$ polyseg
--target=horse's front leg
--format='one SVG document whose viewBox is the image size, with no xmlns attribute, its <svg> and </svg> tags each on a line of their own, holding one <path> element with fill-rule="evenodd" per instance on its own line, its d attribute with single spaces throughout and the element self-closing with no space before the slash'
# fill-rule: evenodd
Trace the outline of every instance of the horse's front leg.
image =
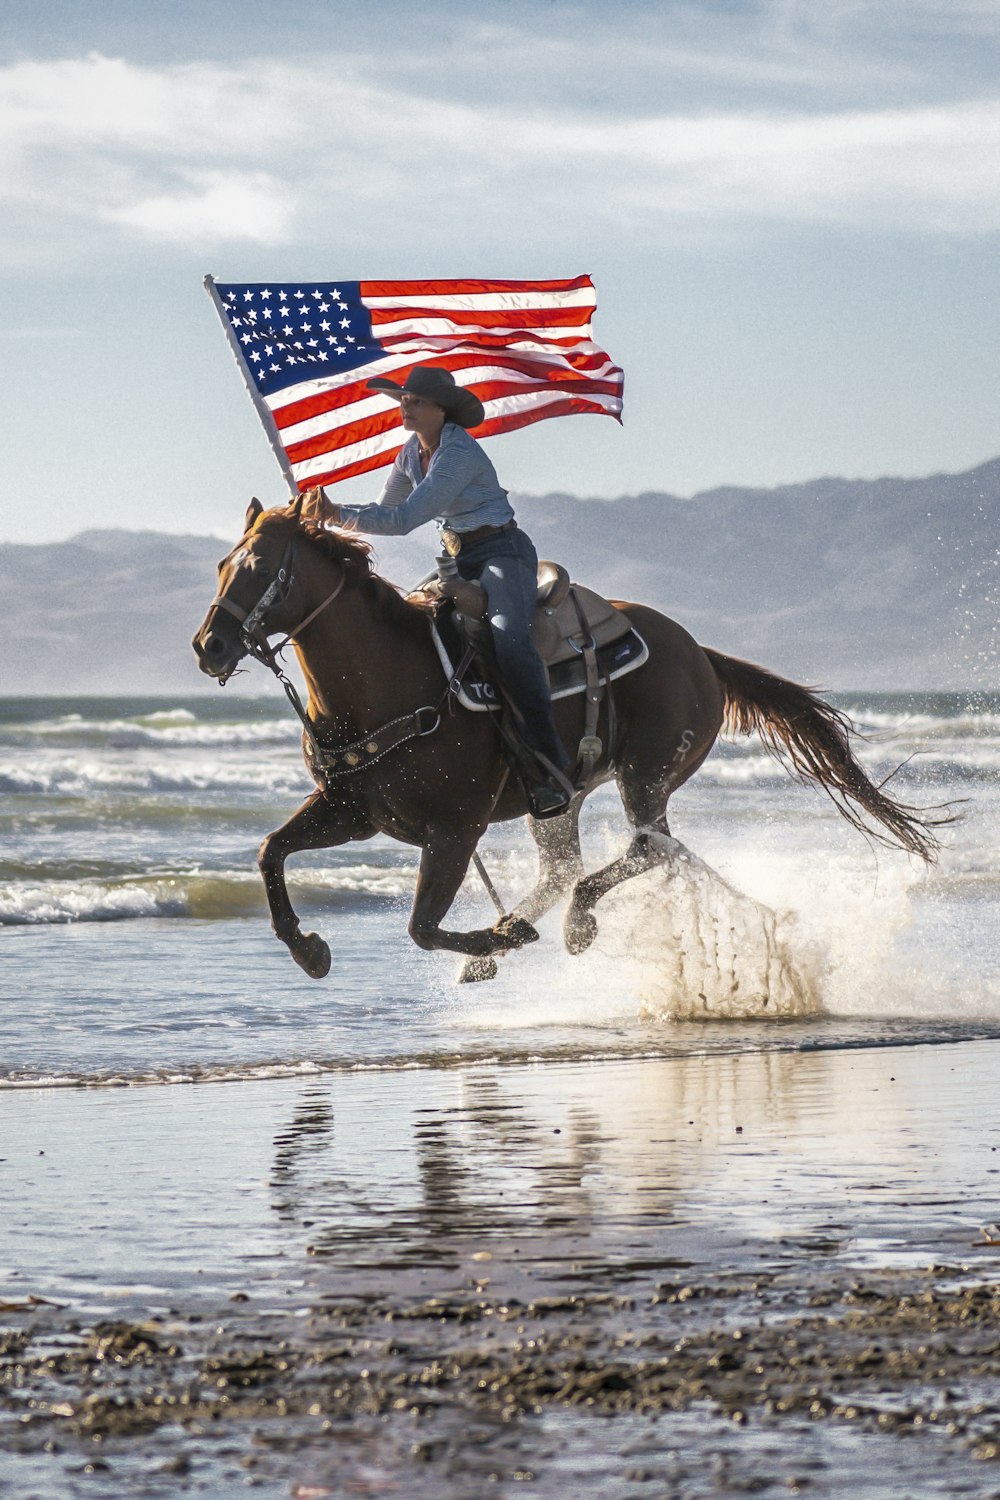
<svg viewBox="0 0 1000 1500">
<path fill-rule="evenodd" d="M 518 948 L 538 939 L 538 934 L 532 925 L 523 918 L 511 915 L 503 918 L 492 928 L 461 932 L 445 930 L 440 926 L 461 886 L 476 847 L 481 829 L 469 831 L 434 831 L 423 848 L 409 928 L 411 938 L 423 949 L 446 949 L 474 957 L 481 957 Z"/>
<path fill-rule="evenodd" d="M 310 977 L 318 979 L 326 976 L 331 966 L 330 947 L 317 933 L 301 933 L 298 918 L 289 899 L 284 870 L 286 857 L 302 850 L 330 847 L 364 835 L 351 811 L 343 805 L 331 803 L 323 793 L 316 791 L 283 826 L 265 838 L 258 851 L 258 862 L 269 906 L 272 927 L 277 937 L 287 945 L 293 958 Z"/>
</svg>

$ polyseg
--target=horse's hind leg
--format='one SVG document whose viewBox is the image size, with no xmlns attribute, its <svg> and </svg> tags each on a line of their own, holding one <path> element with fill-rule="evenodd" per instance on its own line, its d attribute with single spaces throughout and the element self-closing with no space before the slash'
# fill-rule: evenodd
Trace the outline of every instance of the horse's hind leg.
<svg viewBox="0 0 1000 1500">
<path fill-rule="evenodd" d="M 583 863 L 579 835 L 579 817 L 584 797 L 578 794 L 561 817 L 541 821 L 529 818 L 529 829 L 536 843 L 539 859 L 539 874 L 536 886 L 514 907 L 514 914 L 533 923 L 552 908 L 564 894 L 583 874 Z"/>
<path fill-rule="evenodd" d="M 539 859 L 539 873 L 536 885 L 513 909 L 512 915 L 533 924 L 556 904 L 564 894 L 584 873 L 579 837 L 579 816 L 584 797 L 580 793 L 561 817 L 544 820 L 528 819 L 528 825 L 537 847 Z M 488 956 L 468 959 L 460 971 L 459 982 L 477 982 L 494 978 L 497 971 L 496 959 Z"/>
<path fill-rule="evenodd" d="M 633 836 L 624 854 L 604 867 L 577 881 L 564 924 L 564 941 L 570 954 L 579 954 L 591 945 L 597 933 L 597 923 L 592 911 L 595 904 L 614 887 L 671 859 L 674 848 L 666 818 L 666 802 L 670 788 L 662 783 L 652 786 L 638 778 L 619 778 L 619 787 L 625 811 L 633 831 Z"/>
</svg>

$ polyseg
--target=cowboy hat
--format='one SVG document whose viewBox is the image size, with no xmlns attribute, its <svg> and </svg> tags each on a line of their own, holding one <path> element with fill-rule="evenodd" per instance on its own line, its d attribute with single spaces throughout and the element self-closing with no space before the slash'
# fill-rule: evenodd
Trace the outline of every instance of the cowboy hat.
<svg viewBox="0 0 1000 1500">
<path fill-rule="evenodd" d="M 368 382 L 368 389 L 389 395 L 392 399 L 401 400 L 404 394 L 414 395 L 433 401 L 444 409 L 449 419 L 468 429 L 477 426 L 484 420 L 485 412 L 482 403 L 471 391 L 457 384 L 448 369 L 431 366 L 416 366 L 410 371 L 403 386 L 385 378 L 377 378 Z"/>
</svg>

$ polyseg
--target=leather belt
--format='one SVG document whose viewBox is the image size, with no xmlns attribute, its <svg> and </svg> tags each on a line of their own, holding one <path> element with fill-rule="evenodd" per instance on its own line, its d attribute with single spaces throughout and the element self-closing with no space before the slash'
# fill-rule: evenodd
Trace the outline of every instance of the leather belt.
<svg viewBox="0 0 1000 1500">
<path fill-rule="evenodd" d="M 485 540 L 494 535 L 498 535 L 516 529 L 516 521 L 512 519 L 500 526 L 486 525 L 471 531 L 458 532 L 448 528 L 444 529 L 441 534 L 444 547 L 450 556 L 457 556 L 464 548 Z"/>
</svg>

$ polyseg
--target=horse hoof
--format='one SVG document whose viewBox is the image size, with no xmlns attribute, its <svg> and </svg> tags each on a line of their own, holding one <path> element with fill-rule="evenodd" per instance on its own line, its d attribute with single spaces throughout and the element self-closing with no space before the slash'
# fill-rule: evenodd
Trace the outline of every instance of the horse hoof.
<svg viewBox="0 0 1000 1500">
<path fill-rule="evenodd" d="M 585 951 L 593 942 L 597 935 L 598 927 L 596 919 L 591 913 L 584 912 L 567 921 L 564 932 L 565 947 L 571 955 L 575 956 Z"/>
<path fill-rule="evenodd" d="M 493 980 L 498 975 L 498 966 L 495 960 L 489 956 L 469 958 L 461 969 L 458 978 L 458 983 L 472 983 Z"/>
<path fill-rule="evenodd" d="M 504 950 L 517 949 L 539 939 L 539 934 L 532 924 L 522 917 L 508 915 L 500 920 L 492 929 L 493 933 L 500 941 Z"/>
<path fill-rule="evenodd" d="M 331 952 L 328 944 L 317 933 L 303 933 L 295 947 L 290 950 L 295 961 L 311 978 L 322 979 L 329 973 L 331 966 Z"/>
</svg>

